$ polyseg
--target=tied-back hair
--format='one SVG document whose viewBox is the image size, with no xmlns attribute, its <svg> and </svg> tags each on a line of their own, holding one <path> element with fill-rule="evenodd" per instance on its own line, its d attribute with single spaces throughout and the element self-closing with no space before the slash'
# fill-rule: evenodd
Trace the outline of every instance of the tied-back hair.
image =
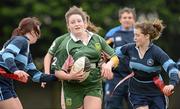
<svg viewBox="0 0 180 109">
<path fill-rule="evenodd" d="M 68 25 L 68 20 L 71 15 L 77 14 L 81 16 L 83 20 L 83 21 L 87 23 L 87 30 L 97 33 L 99 32 L 100 28 L 101 27 L 97 27 L 90 21 L 90 17 L 85 11 L 84 12 L 82 8 L 79 8 L 75 6 L 72 7 L 67 11 L 65 15 L 66 22 Z"/>
<path fill-rule="evenodd" d="M 27 18 L 23 18 L 20 22 L 18 27 L 14 29 L 12 33 L 12 37 L 15 36 L 22 36 L 29 32 L 31 32 L 33 29 L 34 31 L 38 38 L 39 36 L 40 38 L 41 33 L 40 28 L 41 22 L 37 19 L 39 18 L 33 17 L 25 17 Z"/>
<path fill-rule="evenodd" d="M 140 29 L 142 33 L 142 34 L 146 35 L 149 34 L 150 38 L 151 41 L 156 40 L 160 37 L 162 32 L 165 27 L 163 24 L 163 21 L 158 19 L 154 19 L 156 20 L 150 21 L 138 22 L 135 24 L 135 28 L 138 29 Z"/>
</svg>

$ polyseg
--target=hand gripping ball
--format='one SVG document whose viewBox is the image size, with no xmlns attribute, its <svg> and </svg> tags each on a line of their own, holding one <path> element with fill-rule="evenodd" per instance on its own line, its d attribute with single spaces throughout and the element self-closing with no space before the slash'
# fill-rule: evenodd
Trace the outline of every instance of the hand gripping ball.
<svg viewBox="0 0 180 109">
<path fill-rule="evenodd" d="M 82 82 L 87 79 L 88 75 L 89 76 L 91 65 L 90 61 L 87 57 L 83 56 L 79 58 L 74 62 L 74 63 L 71 69 L 72 71 L 73 69 L 73 71 L 78 73 L 79 71 L 83 71 L 85 73 L 85 77 L 81 80 L 78 82 Z"/>
</svg>

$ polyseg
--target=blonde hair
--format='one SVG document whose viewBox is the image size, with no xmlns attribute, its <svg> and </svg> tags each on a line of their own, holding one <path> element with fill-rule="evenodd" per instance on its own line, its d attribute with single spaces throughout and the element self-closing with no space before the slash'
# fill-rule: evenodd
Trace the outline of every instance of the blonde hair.
<svg viewBox="0 0 180 109">
<path fill-rule="evenodd" d="M 165 27 L 163 24 L 163 21 L 158 19 L 156 19 L 152 21 L 146 21 L 139 23 L 141 22 L 139 22 L 135 24 L 135 28 L 138 29 L 138 28 L 141 29 L 142 34 L 146 35 L 149 34 L 150 38 L 151 41 L 156 40 L 159 38 L 162 32 Z"/>
<path fill-rule="evenodd" d="M 97 33 L 99 32 L 100 28 L 95 26 L 90 20 L 90 16 L 84 11 L 83 10 L 82 8 L 79 8 L 75 6 L 72 7 L 67 11 L 65 15 L 66 23 L 68 24 L 69 17 L 72 15 L 77 14 L 81 16 L 83 20 L 83 21 L 87 23 L 87 30 Z"/>
</svg>

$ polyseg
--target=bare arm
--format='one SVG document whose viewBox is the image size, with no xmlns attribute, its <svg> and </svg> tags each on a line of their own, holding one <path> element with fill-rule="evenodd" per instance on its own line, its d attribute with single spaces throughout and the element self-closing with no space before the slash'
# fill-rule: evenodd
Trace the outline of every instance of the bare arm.
<svg viewBox="0 0 180 109">
<path fill-rule="evenodd" d="M 50 74 L 51 62 L 51 61 L 53 57 L 51 54 L 47 53 L 44 58 L 44 70 L 45 74 Z M 44 88 L 46 84 L 46 82 L 42 82 L 41 84 L 41 88 L 42 86 Z"/>
<path fill-rule="evenodd" d="M 46 74 L 50 74 L 51 61 L 53 57 L 51 54 L 47 53 L 44 58 L 44 71 Z"/>
<path fill-rule="evenodd" d="M 101 72 L 101 76 L 107 79 L 112 79 L 113 77 L 112 69 L 113 67 L 117 67 L 119 62 L 118 57 L 117 56 L 113 56 L 107 63 L 102 64 Z"/>
<path fill-rule="evenodd" d="M 60 80 L 82 80 L 85 76 L 83 71 L 75 72 L 72 70 L 71 69 L 70 73 L 68 73 L 62 70 L 58 71 L 55 71 L 55 76 Z"/>
</svg>

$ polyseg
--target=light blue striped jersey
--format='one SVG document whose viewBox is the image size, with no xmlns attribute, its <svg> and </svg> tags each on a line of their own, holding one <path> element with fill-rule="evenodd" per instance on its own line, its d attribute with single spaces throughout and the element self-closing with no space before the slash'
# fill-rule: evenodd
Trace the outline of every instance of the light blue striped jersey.
<svg viewBox="0 0 180 109">
<path fill-rule="evenodd" d="M 38 70 L 37 70 L 35 65 L 34 64 L 32 60 L 32 57 L 30 51 L 30 43 L 28 41 L 29 39 L 25 36 L 15 36 L 13 37 L 5 43 L 1 51 L 0 52 L 0 66 L 4 68 L 10 72 L 13 73 L 18 70 L 22 70 L 26 72 L 31 76 L 33 81 L 36 82 L 46 81 L 50 81 L 55 79 L 54 75 L 49 75 L 51 76 L 46 75 Z"/>
</svg>

